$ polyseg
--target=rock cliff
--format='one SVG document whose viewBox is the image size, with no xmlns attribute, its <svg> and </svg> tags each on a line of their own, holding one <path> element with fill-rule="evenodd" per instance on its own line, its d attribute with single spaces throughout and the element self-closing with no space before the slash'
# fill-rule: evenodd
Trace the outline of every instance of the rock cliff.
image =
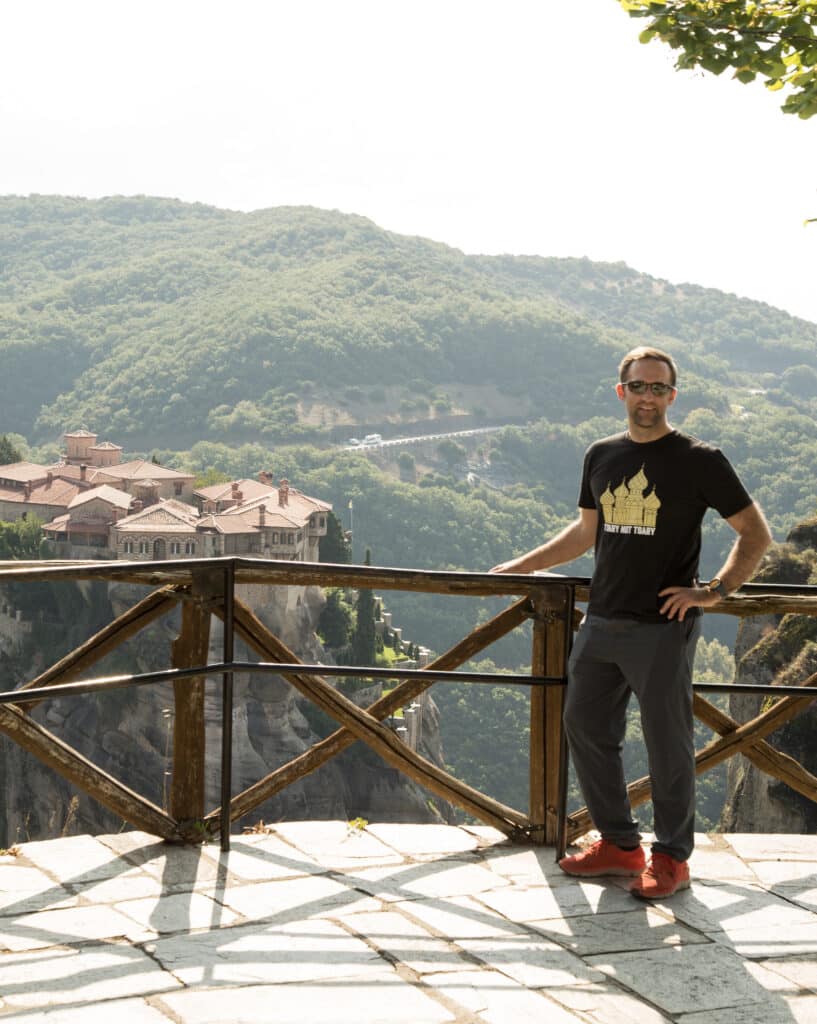
<svg viewBox="0 0 817 1024">
<path fill-rule="evenodd" d="M 167 806 L 173 723 L 173 700 L 170 686 L 141 686 L 88 697 L 50 701 L 34 711 L 34 717 L 70 745 L 158 805 Z M 235 826 L 295 819 L 353 819 L 408 822 L 453 821 L 453 811 L 396 771 L 359 742 L 316 772 L 282 791 Z M 335 727 L 280 677 L 259 673 L 236 678 L 233 723 L 233 793 L 239 792 L 306 749 Z M 63 834 L 113 832 L 124 826 L 122 822 L 7 739 L 0 737 L 0 769 L 4 795 L 0 815 L 0 846 Z M 29 622 L 16 631 L 14 610 L 7 600 L 0 657 L 4 685 L 20 685 L 139 599 L 145 591 L 130 585 L 72 587 L 70 623 Z M 314 630 L 324 597 L 316 588 L 239 587 L 240 594 L 267 626 L 305 661 L 329 661 Z M 180 616 L 176 612 L 155 623 L 106 659 L 93 674 L 149 670 L 169 666 L 171 644 L 179 632 Z M 206 693 L 207 781 L 206 808 L 220 803 L 221 700 L 219 682 L 208 680 Z M 422 753 L 441 766 L 443 762 L 438 713 L 432 700 L 426 701 L 420 745 Z M 221 661 L 221 625 L 213 620 L 210 660 Z M 379 696 L 378 686 L 357 695 L 360 704 L 367 705 Z M 237 659 L 255 660 L 249 653 L 238 648 Z"/>
<path fill-rule="evenodd" d="M 735 681 L 739 683 L 772 683 L 798 685 L 817 670 L 817 617 L 788 615 L 781 617 L 764 617 L 744 621 L 739 628 L 735 654 L 737 668 Z M 817 829 L 817 805 L 761 771 L 744 758 L 737 756 L 729 761 L 726 800 L 720 823 L 722 829 L 729 832 L 814 833 Z M 767 565 L 755 579 L 794 584 L 817 584 L 817 521 L 816 517 L 792 529 L 785 544 L 777 546 L 770 554 Z M 817 709 L 813 706 L 768 737 L 770 744 L 792 757 L 817 776 Z M 757 695 L 732 695 L 730 699 L 730 714 L 742 722 L 759 714 L 767 698 Z"/>
</svg>

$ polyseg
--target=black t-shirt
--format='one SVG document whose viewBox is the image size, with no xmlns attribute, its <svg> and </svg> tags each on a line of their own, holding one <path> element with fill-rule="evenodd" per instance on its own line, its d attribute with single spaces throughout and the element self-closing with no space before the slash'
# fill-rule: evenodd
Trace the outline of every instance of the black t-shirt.
<svg viewBox="0 0 817 1024">
<path fill-rule="evenodd" d="M 714 508 L 726 519 L 747 507 L 752 500 L 721 451 L 694 438 L 674 431 L 653 442 L 636 443 L 625 433 L 595 442 L 586 452 L 578 506 L 599 511 L 599 521 L 595 549 L 595 562 L 588 612 L 610 618 L 631 618 L 652 622 L 667 621 L 659 612 L 659 591 L 670 586 L 690 586 L 696 581 L 701 547 L 701 523 L 707 508 Z"/>
</svg>

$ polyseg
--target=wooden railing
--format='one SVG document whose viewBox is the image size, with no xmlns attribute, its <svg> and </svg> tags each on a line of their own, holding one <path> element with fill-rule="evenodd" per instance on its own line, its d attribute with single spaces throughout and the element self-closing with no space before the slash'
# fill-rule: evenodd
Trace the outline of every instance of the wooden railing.
<svg viewBox="0 0 817 1024">
<path fill-rule="evenodd" d="M 220 834 L 222 848 L 229 849 L 230 825 L 293 782 L 310 774 L 357 740 L 365 742 L 389 764 L 440 797 L 515 839 L 556 846 L 558 851 L 593 827 L 586 809 L 566 815 L 567 753 L 561 722 L 567 660 L 573 631 L 581 617 L 575 605 L 588 597 L 585 578 L 428 571 L 235 558 L 150 562 L 0 563 L 0 582 L 82 580 L 135 583 L 156 588 L 115 620 L 43 672 L 14 689 L 0 677 L 0 731 L 133 826 L 173 841 L 198 841 Z M 236 594 L 236 584 L 365 588 L 475 597 L 517 597 L 515 601 L 422 669 L 304 664 Z M 383 721 L 434 684 L 451 682 L 527 686 L 530 691 L 530 779 L 528 812 L 509 807 L 453 777 L 403 743 Z M 167 808 L 158 806 L 94 764 L 32 718 L 29 712 L 44 700 L 171 681 L 174 692 L 171 783 Z M 339 725 L 332 734 L 236 795 L 232 793 L 232 720 L 234 675 L 252 672 L 282 676 Z M 817 694 L 804 695 L 801 688 L 817 686 L 817 676 L 811 676 L 798 687 L 696 685 L 695 714 L 720 736 L 696 755 L 699 773 L 738 753 L 816 802 L 817 779 L 794 760 L 771 747 L 763 738 L 810 705 Z M 172 648 L 170 669 L 147 673 L 90 679 L 86 675 L 103 657 L 180 604 L 181 630 Z M 712 610 L 737 615 L 817 614 L 817 587 L 748 586 Z M 456 670 L 528 619 L 533 623 L 530 674 L 511 675 Z M 221 676 L 222 715 L 221 806 L 205 808 L 204 682 Z M 713 688 L 768 693 L 781 698 L 749 723 L 740 724 L 699 695 Z M 400 680 L 399 685 L 363 710 L 326 680 L 349 675 Z M 222 661 L 208 662 L 212 616 L 224 622 Z M 630 784 L 633 807 L 651 798 L 648 777 Z M 235 639 L 241 639 L 260 661 L 235 661 Z"/>
</svg>

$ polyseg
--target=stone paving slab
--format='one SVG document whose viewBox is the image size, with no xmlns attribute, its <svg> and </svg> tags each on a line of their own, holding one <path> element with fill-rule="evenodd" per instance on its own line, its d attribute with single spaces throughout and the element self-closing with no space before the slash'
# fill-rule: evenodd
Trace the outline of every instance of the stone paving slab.
<svg viewBox="0 0 817 1024">
<path fill-rule="evenodd" d="M 768 929 L 778 926 L 788 927 L 811 922 L 817 924 L 817 918 L 787 901 L 778 899 L 760 885 L 734 881 L 729 881 L 721 884 L 693 882 L 690 888 L 665 901 L 654 901 L 653 905 L 687 926 L 708 934 L 723 932 L 730 935 L 740 931 L 755 931 L 759 937 Z"/>
<path fill-rule="evenodd" d="M 592 984 L 579 987 L 561 987 L 550 989 L 548 993 L 553 1000 L 565 1008 L 581 1015 L 581 1021 L 590 1021 L 594 1024 L 669 1024 L 670 1019 L 647 1002 L 641 1001 L 639 997 L 619 986 L 609 983 L 604 984 Z M 718 1024 L 731 1024 L 725 1017 Z"/>
<path fill-rule="evenodd" d="M 540 1024 L 815 1024 L 817 1020 L 817 839 L 809 836 L 700 836 L 692 862 L 693 887 L 655 906 L 632 898 L 623 879 L 572 880 L 557 868 L 553 850 L 513 845 L 492 828 L 378 824 L 352 829 L 344 822 L 297 822 L 236 836 L 227 855 L 215 844 L 195 848 L 165 844 L 142 832 L 21 844 L 17 857 L 0 857 L 0 1023 L 107 1024 L 198 1024 L 236 1022 L 395 1024 Z"/>
<path fill-rule="evenodd" d="M 815 848 L 815 837 L 806 835 L 793 834 L 769 836 L 762 833 L 753 834 L 724 834 L 723 839 L 742 859 L 748 862 L 756 860 L 797 860 L 814 862 L 817 855 Z"/>
<path fill-rule="evenodd" d="M 159 897 L 121 901 L 115 905 L 115 910 L 139 925 L 139 942 L 158 934 L 178 932 L 184 933 L 197 930 L 226 928 L 238 921 L 237 914 L 208 896 L 199 892 L 167 894 Z"/>
<path fill-rule="evenodd" d="M 480 864 L 464 863 L 446 858 L 438 861 L 425 861 L 407 866 L 367 868 L 354 873 L 344 872 L 351 883 L 379 898 L 394 901 L 422 897 L 474 895 L 507 885 L 506 881 Z"/>
<path fill-rule="evenodd" d="M 554 851 L 549 848 L 522 847 L 511 845 L 507 841 L 483 852 L 483 860 L 490 868 L 502 877 L 527 885 L 559 884 L 564 883 L 572 884 L 572 880 L 562 872 L 555 860 Z"/>
<path fill-rule="evenodd" d="M 810 862 L 785 860 L 763 861 L 754 860 L 751 865 L 755 879 L 764 885 L 770 886 L 803 883 L 806 888 L 817 885 L 817 865 L 814 861 Z"/>
<path fill-rule="evenodd" d="M 581 1024 L 581 1018 L 552 1000 L 543 992 L 530 990 L 497 971 L 476 969 L 471 971 L 454 974 L 442 974 L 426 978 L 427 983 L 433 986 L 435 991 L 474 1014 L 487 1024 L 542 1024 L 543 1020 L 550 1024 Z"/>
<path fill-rule="evenodd" d="M 721 1010 L 696 1012 L 681 1015 L 677 1018 L 678 1024 L 813 1024 L 817 1019 L 817 996 L 782 995 L 773 1001 L 734 1008 L 727 1011 Z"/>
<path fill-rule="evenodd" d="M 756 881 L 756 875 L 752 865 L 747 864 L 735 853 L 730 849 L 718 849 L 710 845 L 703 848 L 695 848 L 689 862 L 691 875 L 694 879 L 724 881 L 731 880 Z"/>
<path fill-rule="evenodd" d="M 161 883 L 162 891 L 168 892 L 174 890 L 189 891 L 198 887 L 209 885 L 221 877 L 217 860 L 206 855 L 203 847 L 185 846 L 172 846 L 159 841 L 154 838 L 153 842 L 131 850 L 121 858 L 116 858 L 120 865 L 136 866 L 144 873 Z"/>
<path fill-rule="evenodd" d="M 812 912 L 817 911 L 817 887 L 804 890 L 798 886 L 776 885 L 771 890 L 772 893 L 792 902 L 797 905 Z"/>
<path fill-rule="evenodd" d="M 56 883 L 48 876 L 37 868 L 9 863 L 4 860 L 0 865 L 0 916 L 18 916 L 44 909 L 66 907 L 76 905 L 77 897 L 71 891 Z"/>
<path fill-rule="evenodd" d="M 773 973 L 778 974 L 784 979 L 801 989 L 810 991 L 817 995 L 817 957 L 810 955 L 803 956 L 791 956 L 781 960 L 773 959 L 759 962 L 759 966 L 764 968 Z"/>
<path fill-rule="evenodd" d="M 436 937 L 427 930 L 404 915 L 392 910 L 385 910 L 372 913 L 345 915 L 340 918 L 341 923 L 352 932 L 365 937 L 372 946 L 392 960 L 406 966 L 418 975 L 448 971 L 459 971 L 473 966 L 463 956 L 456 945 L 445 939 Z"/>
<path fill-rule="evenodd" d="M 388 964 L 363 941 L 329 920 L 301 921 L 278 927 L 245 926 L 159 940 L 146 946 L 147 950 L 163 968 L 187 986 L 229 984 L 272 984 L 328 980 L 355 977 L 363 981 L 373 971 L 373 981 L 384 972 L 391 973 Z"/>
<path fill-rule="evenodd" d="M 117 944 L 107 943 L 73 950 L 53 949 L 0 956 L 0 989 L 6 1006 L 13 1008 L 39 1008 L 78 1003 L 89 1006 L 104 1000 L 150 994 L 180 988 L 182 984 L 162 968 L 144 951 L 125 943 Z"/>
<path fill-rule="evenodd" d="M 760 932 L 751 927 L 738 927 L 712 933 L 712 939 L 716 942 L 738 952 L 747 959 L 758 959 L 806 954 L 817 957 L 817 920 L 813 914 L 811 922 L 803 919 L 789 925 L 773 923 Z"/>
<path fill-rule="evenodd" d="M 519 937 L 528 934 L 524 928 L 509 921 L 501 915 L 494 912 L 471 897 L 453 897 L 447 899 L 421 900 L 396 904 L 401 911 L 438 934 L 456 942 L 464 938 L 491 938 L 500 939 L 507 936 Z"/>
<path fill-rule="evenodd" d="M 353 886 L 325 876 L 313 876 L 230 888 L 218 895 L 225 905 L 240 915 L 245 921 L 270 921 L 274 924 L 326 916 L 331 912 L 348 913 L 381 909 L 379 902 L 358 891 Z"/>
<path fill-rule="evenodd" d="M 708 939 L 697 931 L 688 928 L 647 905 L 633 912 L 601 914 L 566 919 L 556 918 L 528 923 L 532 928 L 583 957 L 604 953 L 637 951 L 642 952 L 665 947 L 677 949 L 686 944 L 708 943 Z"/>
<path fill-rule="evenodd" d="M 25 1011 L 21 1013 L 14 1012 L 1 1016 L 5 1024 L 111 1024 L 112 1020 L 129 1024 L 168 1024 L 169 1018 L 165 1013 L 141 999 L 117 999 L 93 1004 L 84 1003 L 73 1007 L 55 1007 L 39 1012 Z M 0 1009 L 4 1008 L 0 1000 Z"/>
<path fill-rule="evenodd" d="M 531 936 L 525 936 L 519 939 L 508 937 L 499 942 L 494 939 L 467 938 L 459 940 L 458 946 L 486 965 L 506 975 L 527 988 L 551 988 L 590 984 L 604 980 L 604 974 L 588 967 L 580 957 L 555 943 Z"/>
<path fill-rule="evenodd" d="M 161 880 L 143 872 L 137 868 L 128 868 L 126 864 L 121 874 L 82 885 L 71 885 L 72 890 L 78 893 L 80 904 L 85 905 L 91 904 L 98 905 L 107 904 L 111 905 L 127 900 L 153 897 L 158 899 L 169 891 L 164 889 Z"/>
<path fill-rule="evenodd" d="M 367 826 L 366 831 L 402 855 L 416 858 L 425 856 L 438 858 L 448 854 L 461 853 L 476 850 L 479 844 L 477 836 L 462 829 L 452 829 L 448 826 L 432 824 L 373 824 Z"/>
<path fill-rule="evenodd" d="M 208 846 L 203 848 L 204 857 L 216 863 L 221 870 L 226 870 L 233 879 L 247 881 L 264 881 L 276 878 L 288 878 L 325 872 L 326 868 L 305 853 L 297 850 L 274 835 L 240 836 L 231 842 L 231 850 L 225 853 L 217 846 Z"/>
<path fill-rule="evenodd" d="M 768 1005 L 769 993 L 781 989 L 781 977 L 757 965 L 750 965 L 733 951 L 712 945 L 689 945 L 587 958 L 588 962 L 670 1015 L 680 1014 L 694 1007 L 697 1011 L 720 1010 L 754 1004 Z"/>
<path fill-rule="evenodd" d="M 110 848 L 94 837 L 82 835 L 23 844 L 26 861 L 45 872 L 50 877 L 64 884 L 84 884 L 91 880 L 117 876 L 122 870 L 121 859 L 112 855 Z M 154 843 L 160 842 L 152 836 Z"/>
<path fill-rule="evenodd" d="M 638 911 L 640 907 L 626 889 L 594 881 L 580 881 L 572 880 L 570 885 L 544 886 L 530 886 L 518 885 L 479 894 L 480 901 L 512 921 L 524 923 L 551 918 L 561 918 L 608 913 Z"/>
<path fill-rule="evenodd" d="M 371 864 L 401 864 L 404 858 L 397 852 L 381 842 L 366 829 L 351 828 L 346 821 L 304 821 L 280 823 L 275 826 L 275 833 L 296 848 L 316 860 L 326 868 L 361 866 L 367 861 Z"/>
<path fill-rule="evenodd" d="M 269 985 L 246 988 L 195 989 L 165 995 L 159 1002 L 174 1015 L 173 1020 L 191 1024 L 249 1024 L 253 1022 L 273 1022 L 277 1024 L 453 1024 L 457 1017 L 438 1001 L 391 971 L 374 977 L 345 979 L 341 982 L 306 982 L 295 985 Z"/>
<path fill-rule="evenodd" d="M 9 917 L 0 918 L 0 950 L 20 951 L 42 949 L 57 945 L 64 946 L 94 940 L 132 938 L 141 930 L 133 920 L 106 906 L 86 906 L 59 910 L 45 910 L 13 918 Z"/>
</svg>

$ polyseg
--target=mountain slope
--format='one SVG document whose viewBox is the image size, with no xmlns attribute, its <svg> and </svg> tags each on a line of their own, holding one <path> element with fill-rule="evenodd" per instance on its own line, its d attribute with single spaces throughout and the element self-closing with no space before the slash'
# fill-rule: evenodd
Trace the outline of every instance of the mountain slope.
<svg viewBox="0 0 817 1024">
<path fill-rule="evenodd" d="M 680 289 L 624 267 L 581 260 L 468 256 L 440 244 L 386 232 L 364 218 L 308 208 L 279 208 L 246 214 L 146 197 L 97 200 L 34 197 L 0 199 L 0 348 L 5 380 L 0 431 L 15 431 L 42 443 L 82 423 L 131 447 L 184 446 L 200 439 L 287 441 L 328 439 L 337 424 L 355 423 L 357 414 L 381 403 L 380 419 L 401 425 L 447 412 L 471 423 L 492 413 L 492 393 L 510 398 L 520 422 L 547 414 L 552 421 L 579 422 L 587 413 L 587 397 L 607 394 L 621 349 L 648 339 L 685 352 L 685 394 L 693 407 L 722 408 L 718 387 L 735 368 L 757 374 L 807 361 L 817 348 L 817 328 L 765 306 L 689 286 Z M 453 393 L 456 386 L 484 389 L 480 402 Z"/>
</svg>

